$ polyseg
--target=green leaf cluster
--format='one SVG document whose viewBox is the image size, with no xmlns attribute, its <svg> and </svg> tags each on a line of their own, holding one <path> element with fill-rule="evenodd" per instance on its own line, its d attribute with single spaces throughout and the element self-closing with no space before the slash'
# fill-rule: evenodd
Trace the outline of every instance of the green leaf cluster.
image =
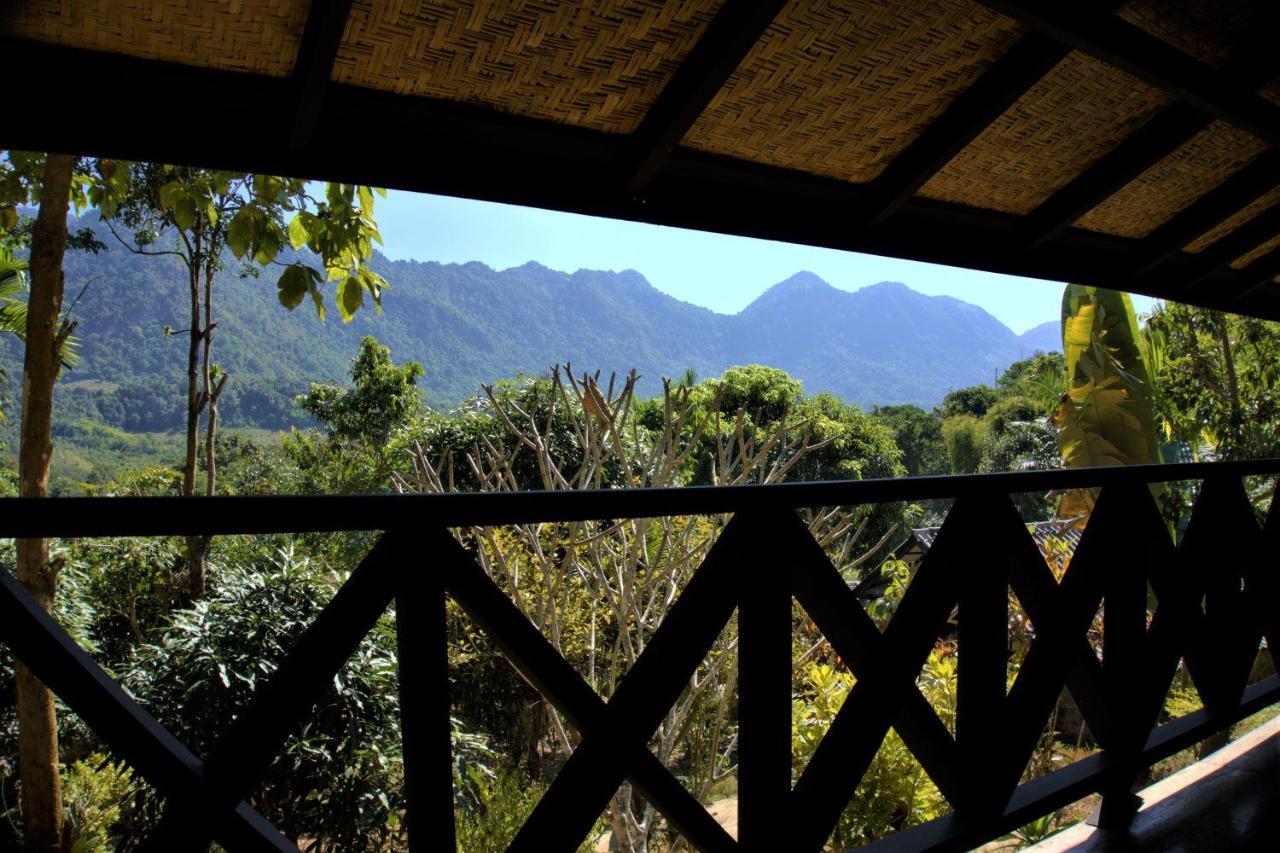
<svg viewBox="0 0 1280 853">
<path fill-rule="evenodd" d="M 313 195 L 313 185 L 305 180 L 253 173 L 98 160 L 87 197 L 107 221 L 120 223 L 131 230 L 133 246 L 154 253 L 175 252 L 193 263 L 220 269 L 224 249 L 253 276 L 279 266 L 276 284 L 280 303 L 292 310 L 310 296 L 319 319 L 326 318 L 325 283 L 334 281 L 334 302 L 344 323 L 350 322 L 369 297 L 378 311 L 387 282 L 368 267 L 380 237 L 374 215 L 375 196 L 384 191 L 350 184 L 328 183 L 322 195 Z M 318 260 L 318 268 L 296 253 L 305 248 Z M 291 259 L 280 260 L 285 250 L 293 250 Z"/>
</svg>

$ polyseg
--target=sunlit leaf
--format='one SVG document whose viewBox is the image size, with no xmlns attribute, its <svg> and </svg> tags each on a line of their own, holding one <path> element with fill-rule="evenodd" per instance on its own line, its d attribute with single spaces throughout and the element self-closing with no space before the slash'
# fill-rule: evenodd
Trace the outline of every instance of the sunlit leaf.
<svg viewBox="0 0 1280 853">
<path fill-rule="evenodd" d="M 282 305 L 291 310 L 297 307 L 308 293 L 308 289 L 313 283 L 306 267 L 300 264 L 292 264 L 286 268 L 277 282 L 278 290 L 278 298 Z"/>
<path fill-rule="evenodd" d="M 1059 431 L 1059 446 L 1066 468 L 1155 463 L 1159 460 L 1151 398 L 1152 382 L 1143 353 L 1136 318 L 1128 294 L 1094 287 L 1068 284 L 1063 296 L 1062 319 L 1063 341 L 1069 385 L 1051 419 Z M 1058 515 L 1065 518 L 1086 515 L 1092 507 L 1093 495 L 1088 489 L 1070 492 L 1060 500 Z"/>
<path fill-rule="evenodd" d="M 363 304 L 363 289 L 357 275 L 350 275 L 339 286 L 337 301 L 341 318 L 344 323 L 348 323 L 354 318 L 355 314 Z"/>
</svg>

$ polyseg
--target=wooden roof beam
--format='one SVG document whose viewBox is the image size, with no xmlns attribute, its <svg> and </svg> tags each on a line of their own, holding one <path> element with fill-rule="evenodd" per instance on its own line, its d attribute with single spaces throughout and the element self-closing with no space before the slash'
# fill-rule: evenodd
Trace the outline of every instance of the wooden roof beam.
<svg viewBox="0 0 1280 853">
<path fill-rule="evenodd" d="M 1280 108 L 1246 88 L 1227 75 L 1195 59 L 1156 37 L 1112 14 L 1106 6 L 1086 0 L 1070 3 L 1032 3 L 1015 0 L 979 0 L 984 5 L 1074 49 L 1090 55 L 1171 94 L 1180 100 L 1213 117 L 1233 124 L 1272 144 L 1280 144 Z"/>
<path fill-rule="evenodd" d="M 59 152 L 263 172 L 317 180 L 333 180 L 562 210 L 575 213 L 897 257 L 1050 280 L 1123 287 L 1114 275 L 1130 266 L 1137 241 L 1073 228 L 1035 254 L 1012 251 L 1022 217 L 915 197 L 878 229 L 849 228 L 850 211 L 867 210 L 866 186 L 678 148 L 641 206 L 634 203 L 618 180 L 618 167 L 627 155 L 626 137 L 522 117 L 469 104 L 388 93 L 335 82 L 328 86 L 320 111 L 320 125 L 356 118 L 369 132 L 355 135 L 317 134 L 304 150 L 292 150 L 283 135 L 245 135 L 244 123 L 275 121 L 297 91 L 291 78 L 217 70 L 0 37 L 0 49 L 18 66 L 32 71 L 24 121 L 0 123 L 0 148 Z M 153 105 L 199 96 L 214 110 L 233 110 L 245 120 L 239 124 L 206 126 L 197 115 L 176 113 L 157 124 Z M 1162 277 L 1146 279 L 1133 289 L 1160 298 L 1179 298 L 1173 284 L 1184 281 L 1194 255 L 1179 252 L 1162 267 Z M 75 112 L 64 109 L 63 94 L 87 78 L 106 91 L 148 91 L 147 99 L 87 99 Z M 1249 312 L 1280 320 L 1280 301 L 1250 300 Z M 1193 295 L 1198 304 L 1223 308 L 1229 293 L 1204 290 Z"/>
<path fill-rule="evenodd" d="M 869 190 L 871 201 L 865 223 L 875 227 L 891 216 L 939 171 L 1070 53 L 1071 48 L 1047 36 L 1033 31 L 1026 34 L 953 101 L 940 117 L 936 119 L 872 181 Z M 1122 6 L 1122 0 L 1108 0 L 1100 5 L 1110 12 Z"/>
<path fill-rule="evenodd" d="M 290 149 L 301 150 L 309 145 L 318 123 L 325 92 L 329 85 L 334 65 L 354 0 L 311 0 L 310 8 L 292 77 L 298 88 L 297 102 L 289 137 Z"/>
<path fill-rule="evenodd" d="M 1198 110 L 1183 103 L 1175 103 L 1159 113 L 1086 170 L 1047 199 L 1026 215 L 1025 230 L 1028 236 L 1024 246 L 1025 251 L 1035 251 L 1146 171 L 1160 162 L 1208 126 L 1213 121 Z"/>
<path fill-rule="evenodd" d="M 1228 308 L 1236 309 L 1244 305 L 1280 273 L 1280 247 L 1270 251 L 1240 271 L 1238 281 L 1235 286 L 1235 294 L 1230 297 Z"/>
<path fill-rule="evenodd" d="M 1209 127 L 1214 121 L 1213 117 L 1186 103 L 1177 102 L 1164 109 L 1082 173 L 1027 215 L 1028 250 L 1033 252 Z M 1255 37 L 1223 66 L 1221 73 L 1243 90 L 1253 91 L 1275 77 L 1279 69 L 1273 45 Z M 1263 21 L 1258 21 L 1258 33 L 1271 33 Z"/>
<path fill-rule="evenodd" d="M 633 138 L 638 154 L 630 165 L 626 188 L 632 196 L 641 196 L 684 137 L 780 12 L 787 0 L 726 0 L 682 64 L 677 69 L 634 133 Z"/>
<path fill-rule="evenodd" d="M 893 214 L 939 171 L 1069 53 L 1069 49 L 1042 35 L 1030 33 L 1023 37 L 998 60 L 974 83 L 958 95 L 951 105 L 909 145 L 897 155 L 871 184 L 869 190 L 872 201 L 865 221 L 867 225 L 878 225 Z"/>
<path fill-rule="evenodd" d="M 1265 153 L 1162 224 L 1141 240 L 1134 253 L 1126 275 L 1135 279 L 1143 277 L 1172 257 L 1180 253 L 1183 248 L 1280 184 L 1280 151 L 1274 150 Z"/>
<path fill-rule="evenodd" d="M 1202 289 L 1206 281 L 1229 266 L 1232 262 L 1280 234 L 1280 203 L 1265 210 L 1238 228 L 1225 235 L 1203 250 L 1192 255 L 1187 269 L 1179 275 L 1175 292 L 1189 295 Z M 1159 275 L 1160 267 L 1147 274 L 1148 278 Z"/>
</svg>

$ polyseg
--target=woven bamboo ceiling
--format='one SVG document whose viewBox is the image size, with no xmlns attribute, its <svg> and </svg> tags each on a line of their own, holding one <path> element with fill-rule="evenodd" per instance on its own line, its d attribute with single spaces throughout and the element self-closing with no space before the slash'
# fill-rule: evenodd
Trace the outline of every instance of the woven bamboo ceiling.
<svg viewBox="0 0 1280 853">
<path fill-rule="evenodd" d="M 21 93 L 0 128 L 0 146 L 260 170 L 464 196 L 861 251 L 1057 280 L 1086 282 L 1280 319 L 1280 73 L 1275 0 L 1077 0 L 1051 3 L 953 0 L 433 0 L 0 0 L 0 38 Z"/>
</svg>

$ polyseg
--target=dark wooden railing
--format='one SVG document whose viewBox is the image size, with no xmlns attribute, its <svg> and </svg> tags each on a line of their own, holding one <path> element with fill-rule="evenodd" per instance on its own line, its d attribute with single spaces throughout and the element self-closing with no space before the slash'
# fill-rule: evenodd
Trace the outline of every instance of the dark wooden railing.
<svg viewBox="0 0 1280 853">
<path fill-rule="evenodd" d="M 126 695 L 34 601 L 8 571 L 0 570 L 0 639 L 166 799 L 166 812 L 149 845 L 154 850 L 193 849 L 214 838 L 230 850 L 294 850 L 294 845 L 245 802 L 279 751 L 375 621 L 395 602 L 410 844 L 416 850 L 452 850 L 454 829 L 445 603 L 450 597 L 489 634 L 513 666 L 570 720 L 582 739 L 511 845 L 519 851 L 574 850 L 626 778 L 699 850 L 820 850 L 891 726 L 896 730 L 951 805 L 953 813 L 871 844 L 874 850 L 962 849 L 989 840 L 1093 792 L 1103 793 L 1103 820 L 1122 822 L 1133 812 L 1132 788 L 1145 767 L 1280 699 L 1280 677 L 1248 682 L 1263 636 L 1273 656 L 1280 640 L 1276 555 L 1280 550 L 1280 507 L 1259 526 L 1241 477 L 1280 474 L 1280 460 L 748 487 L 455 495 L 206 498 L 198 515 L 173 498 L 7 499 L 0 501 L 0 537 L 79 537 L 380 530 L 381 538 L 203 761 Z M 448 531 L 459 526 L 724 513 L 732 518 L 633 667 L 606 702 L 574 671 Z M 734 611 L 739 618 L 739 842 L 734 841 L 648 749 L 647 742 Z M 954 497 L 955 502 L 887 628 L 880 631 L 800 520 L 797 508 Z M 856 676 L 855 686 L 794 787 L 790 743 L 793 597 Z M 1064 577 L 1056 580 L 1008 497 L 1013 493 L 1101 486 L 1097 504 Z M 1018 782 L 1065 686 L 1102 750 L 1034 781 Z M 957 703 L 954 738 L 915 684 L 941 628 L 956 613 Z M 1183 480 L 1203 481 L 1186 532 L 1176 549 L 1147 484 Z M 1008 593 L 1011 588 L 1034 626 L 1034 638 L 1011 689 L 1006 689 Z M 1163 700 L 1183 660 L 1205 708 L 1159 726 Z M 1087 636 L 1101 606 L 1104 626 L 1100 655 Z"/>
</svg>

